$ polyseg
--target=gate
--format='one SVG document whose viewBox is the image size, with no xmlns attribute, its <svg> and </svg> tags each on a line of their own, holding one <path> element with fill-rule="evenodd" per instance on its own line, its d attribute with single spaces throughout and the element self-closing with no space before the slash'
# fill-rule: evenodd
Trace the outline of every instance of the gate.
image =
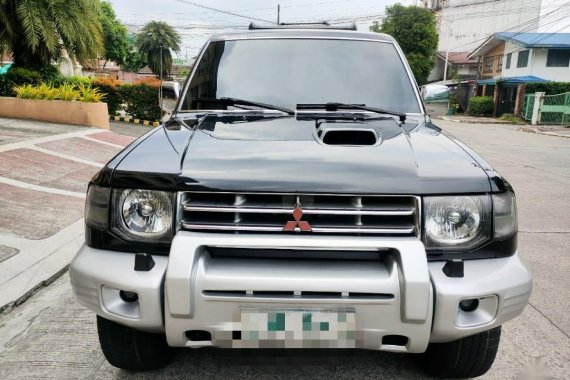
<svg viewBox="0 0 570 380">
<path fill-rule="evenodd" d="M 540 120 L 540 124 L 549 124 L 570 125 L 570 92 L 556 95 L 545 95 L 540 110 L 541 115 Z"/>
<path fill-rule="evenodd" d="M 570 92 L 566 93 L 553 95 L 546 95 L 542 98 L 540 108 L 540 118 L 538 121 L 539 124 L 546 124 L 561 125 L 565 126 L 570 125 Z M 522 117 L 527 121 L 531 121 L 532 117 L 536 94 L 528 94 L 525 95 L 522 113 Z"/>
<path fill-rule="evenodd" d="M 513 114 L 514 112 L 516 100 L 517 92 L 517 86 L 505 86 L 500 89 L 499 103 L 496 116 L 499 117 L 506 113 Z"/>
</svg>

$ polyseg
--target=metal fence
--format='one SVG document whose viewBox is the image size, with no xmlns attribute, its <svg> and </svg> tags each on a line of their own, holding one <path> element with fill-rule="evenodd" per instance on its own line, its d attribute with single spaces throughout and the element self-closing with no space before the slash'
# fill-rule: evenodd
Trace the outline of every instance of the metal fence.
<svg viewBox="0 0 570 380">
<path fill-rule="evenodd" d="M 540 107 L 540 115 L 539 124 L 543 124 L 570 125 L 570 92 L 566 93 L 554 95 L 545 95 L 542 100 Z M 535 101 L 535 94 L 529 94 L 525 96 L 522 115 L 525 120 L 531 120 Z"/>
<path fill-rule="evenodd" d="M 563 93 L 565 94 L 551 95 L 544 95 L 543 102 L 540 108 L 540 124 L 557 124 L 566 125 L 570 124 L 570 93 Z"/>
<path fill-rule="evenodd" d="M 522 116 L 525 120 L 530 121 L 532 120 L 532 116 L 534 105 L 535 98 L 535 94 L 526 94 L 524 99 L 523 106 Z"/>
</svg>

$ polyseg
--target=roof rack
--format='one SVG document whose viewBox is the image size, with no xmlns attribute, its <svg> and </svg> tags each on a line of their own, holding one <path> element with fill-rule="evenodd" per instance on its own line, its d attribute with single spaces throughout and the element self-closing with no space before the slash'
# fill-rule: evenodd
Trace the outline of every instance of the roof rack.
<svg viewBox="0 0 570 380">
<path fill-rule="evenodd" d="M 281 23 L 277 25 L 261 25 L 251 22 L 249 26 L 249 30 L 261 30 L 284 29 L 317 29 L 340 30 L 348 30 L 357 31 L 356 23 L 331 25 L 328 21 L 324 21 L 317 23 Z"/>
</svg>

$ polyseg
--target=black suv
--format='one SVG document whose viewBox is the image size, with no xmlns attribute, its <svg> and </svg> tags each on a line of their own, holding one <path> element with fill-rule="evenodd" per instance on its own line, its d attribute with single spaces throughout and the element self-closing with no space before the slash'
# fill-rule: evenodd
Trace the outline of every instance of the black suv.
<svg viewBox="0 0 570 380">
<path fill-rule="evenodd" d="M 425 113 L 414 78 L 399 45 L 388 35 L 350 31 L 289 27 L 214 36 L 203 47 L 170 120 L 137 140 L 111 160 L 90 182 L 86 207 L 86 242 L 70 265 L 71 282 L 78 301 L 97 314 L 100 343 L 107 360 L 115 366 L 136 371 L 165 366 L 174 347 L 297 348 L 356 348 L 421 354 L 426 369 L 437 375 L 469 378 L 485 373 L 492 365 L 499 343 L 501 325 L 521 313 L 531 296 L 531 276 L 517 253 L 516 203 L 512 187 L 472 150 L 433 124 Z"/>
</svg>

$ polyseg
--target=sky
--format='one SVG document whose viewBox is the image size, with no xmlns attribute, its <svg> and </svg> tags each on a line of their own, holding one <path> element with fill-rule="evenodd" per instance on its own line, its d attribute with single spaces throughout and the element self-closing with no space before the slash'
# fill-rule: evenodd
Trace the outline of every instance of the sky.
<svg viewBox="0 0 570 380">
<path fill-rule="evenodd" d="M 359 30 L 367 31 L 374 20 L 380 20 L 386 6 L 399 2 L 404 5 L 412 5 L 418 0 L 264 0 L 131 0 L 110 0 L 118 18 L 133 32 L 150 20 L 165 21 L 172 25 L 181 35 L 183 39 L 183 45 L 179 57 L 189 59 L 195 56 L 208 37 L 213 34 L 246 29 L 250 21 L 249 17 L 275 22 L 277 18 L 277 4 L 281 6 L 281 22 L 311 22 L 325 20 L 335 22 L 341 22 L 347 18 L 358 20 L 357 25 Z M 191 3 L 221 10 L 247 17 L 240 17 L 202 8 Z M 253 20 L 259 24 L 263 22 Z"/>
</svg>

